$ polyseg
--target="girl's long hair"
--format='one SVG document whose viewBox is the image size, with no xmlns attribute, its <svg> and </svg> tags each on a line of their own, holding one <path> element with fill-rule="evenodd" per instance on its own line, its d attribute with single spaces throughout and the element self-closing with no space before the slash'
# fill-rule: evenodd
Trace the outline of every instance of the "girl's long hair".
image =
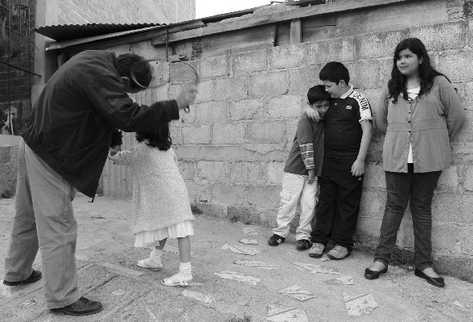
<svg viewBox="0 0 473 322">
<path fill-rule="evenodd" d="M 145 144 L 152 147 L 156 147 L 160 150 L 165 151 L 169 149 L 172 145 L 172 141 L 170 136 L 169 123 L 167 122 L 163 122 L 158 124 L 154 132 L 136 132 L 136 138 L 138 142 L 142 142 L 145 140 L 149 141 Z"/>
<path fill-rule="evenodd" d="M 404 99 L 408 100 L 407 87 L 407 78 L 401 73 L 397 67 L 397 63 L 401 51 L 407 49 L 408 49 L 416 55 L 421 62 L 419 66 L 420 90 L 419 96 L 427 93 L 432 89 L 434 78 L 439 75 L 448 78 L 443 74 L 439 72 L 432 67 L 430 59 L 425 46 L 419 38 L 406 38 L 399 43 L 395 48 L 391 78 L 388 83 L 389 97 L 396 103 L 400 94 L 402 93 Z"/>
</svg>

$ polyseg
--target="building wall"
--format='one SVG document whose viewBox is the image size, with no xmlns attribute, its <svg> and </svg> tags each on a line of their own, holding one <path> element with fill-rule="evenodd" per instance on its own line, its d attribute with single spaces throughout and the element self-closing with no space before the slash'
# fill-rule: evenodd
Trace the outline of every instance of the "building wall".
<svg viewBox="0 0 473 322">
<path fill-rule="evenodd" d="M 279 199 L 283 166 L 292 142 L 298 118 L 303 108 L 307 89 L 317 83 L 318 73 L 323 64 L 331 60 L 341 60 L 350 69 L 354 85 L 360 87 L 374 105 L 390 75 L 394 47 L 402 38 L 413 36 L 421 38 L 429 49 L 433 63 L 455 83 L 467 110 L 467 124 L 460 136 L 453 142 L 454 163 L 442 174 L 433 203 L 433 248 L 438 270 L 471 280 L 473 273 L 473 145 L 473 49 L 472 1 L 433 0 L 353 12 L 343 15 L 303 20 L 303 44 L 289 45 L 288 26 L 281 25 L 276 32 L 273 26 L 261 27 L 183 42 L 173 46 L 172 51 L 194 58 L 192 63 L 200 69 L 201 79 L 198 98 L 190 113 L 182 115 L 182 121 L 172 123 L 173 138 L 180 161 L 180 166 L 194 204 L 215 215 L 274 226 Z M 370 147 L 357 235 L 359 246 L 371 248 L 376 244 L 386 199 L 386 186 L 381 162 L 382 136 L 376 135 Z M 163 63 L 155 66 L 158 76 L 153 87 L 137 96 L 137 100 L 144 103 L 175 96 L 179 88 L 190 76 L 183 66 Z M 105 172 L 105 193 L 117 196 L 129 195 L 131 180 L 128 174 L 111 165 L 107 165 Z M 413 242 L 412 222 L 408 211 L 398 235 L 398 243 L 408 256 L 412 256 Z M 123 46 L 116 51 L 133 51 L 149 57 L 163 56 L 163 47 L 154 48 L 148 42 L 135 45 Z M 134 145 L 131 135 L 126 146 Z M 331 26 L 321 27 L 323 19 Z M 113 180 L 123 183 L 118 188 Z M 114 176 L 114 171 L 121 171 L 118 176 Z M 279 46 L 273 47 L 276 38 Z"/>
</svg>

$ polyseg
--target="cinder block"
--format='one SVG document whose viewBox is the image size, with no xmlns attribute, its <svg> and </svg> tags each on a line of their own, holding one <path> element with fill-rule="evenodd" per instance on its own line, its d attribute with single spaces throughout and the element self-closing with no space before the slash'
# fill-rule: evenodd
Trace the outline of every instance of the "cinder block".
<svg viewBox="0 0 473 322">
<path fill-rule="evenodd" d="M 263 115 L 263 104 L 260 100 L 254 99 L 247 100 L 243 100 L 236 102 L 231 102 L 229 109 L 229 116 L 231 120 L 244 120 L 259 119 L 258 115 Z"/>
<path fill-rule="evenodd" d="M 238 77 L 234 78 L 221 78 L 215 80 L 215 90 L 213 94 L 213 100 L 226 100 L 228 101 L 233 100 L 237 101 L 246 98 L 248 95 L 248 81 L 246 77 Z"/>
<path fill-rule="evenodd" d="M 247 201 L 249 205 L 254 207 L 259 210 L 272 210 L 276 211 L 279 205 L 280 199 L 280 186 L 271 186 L 267 185 L 265 186 L 249 186 L 247 190 Z"/>
<path fill-rule="evenodd" d="M 195 112 L 195 121 L 201 124 L 216 123 L 221 123 L 226 121 L 227 115 L 227 102 L 208 102 L 204 103 L 196 104 L 191 107 L 191 111 Z"/>
<path fill-rule="evenodd" d="M 400 30 L 402 31 L 385 32 L 358 36 L 355 38 L 357 58 L 360 59 L 386 57 L 393 58 L 395 48 L 399 42 L 407 36 L 407 30 Z"/>
<path fill-rule="evenodd" d="M 233 73 L 237 74 L 242 73 L 254 72 L 258 71 L 262 71 L 267 69 L 267 49 L 257 50 L 233 55 Z"/>
<path fill-rule="evenodd" d="M 371 162 L 366 164 L 363 185 L 366 189 L 386 189 L 386 186 L 385 173 L 383 169 L 381 164 Z"/>
<path fill-rule="evenodd" d="M 199 184 L 194 180 L 186 180 L 185 183 L 189 193 L 190 200 L 195 202 L 198 203 L 208 203 L 212 201 L 212 197 L 211 186 L 206 184 Z"/>
<path fill-rule="evenodd" d="M 281 72 L 261 73 L 257 74 L 250 77 L 249 93 L 250 97 L 255 98 L 268 97 L 272 97 L 286 94 L 288 91 L 288 75 L 286 71 L 279 71 Z"/>
<path fill-rule="evenodd" d="M 208 183 L 217 182 L 222 182 L 226 181 L 226 176 L 225 163 L 217 161 L 201 161 L 197 163 L 197 177 L 199 182 L 204 182 Z"/>
<path fill-rule="evenodd" d="M 253 142 L 266 143 L 280 143 L 284 139 L 285 135 L 285 129 L 284 122 L 265 122 L 264 123 L 258 122 L 251 123 L 248 127 L 247 138 Z"/>
<path fill-rule="evenodd" d="M 354 38 L 350 37 L 346 38 L 339 38 L 321 41 L 308 45 L 308 64 L 321 64 L 326 63 L 330 61 L 352 61 L 354 58 L 355 47 L 354 46 Z"/>
<path fill-rule="evenodd" d="M 243 205 L 247 205 L 246 199 L 247 191 L 247 186 L 243 185 L 229 184 L 223 184 L 219 183 L 212 186 L 212 198 L 214 202 L 226 205 L 239 206 Z"/>
<path fill-rule="evenodd" d="M 466 169 L 464 177 L 464 181 L 463 186 L 466 191 L 473 191 L 473 166 L 467 166 Z"/>
<path fill-rule="evenodd" d="M 456 23 L 439 24 L 431 26 L 426 26 L 418 28 L 414 28 L 409 31 L 409 36 L 418 38 L 422 40 L 428 50 L 440 51 L 450 49 L 462 49 L 465 47 L 467 39 L 467 27 L 464 22 L 454 22 Z"/>
<path fill-rule="evenodd" d="M 468 255 L 472 256 L 473 254 L 473 237 L 472 239 L 473 233 L 473 225 L 468 225 L 470 226 L 464 226 L 461 230 L 460 234 L 461 252 Z"/>
<path fill-rule="evenodd" d="M 150 63 L 153 70 L 153 78 L 151 82 L 150 87 L 154 87 L 161 86 L 168 82 L 170 77 L 169 63 L 168 63 L 164 61 L 160 62 L 152 62 Z"/>
<path fill-rule="evenodd" d="M 229 69 L 227 61 L 227 55 L 221 55 L 217 56 L 213 56 L 203 57 L 200 62 L 200 76 L 203 78 L 214 77 L 225 76 L 229 74 Z"/>
<path fill-rule="evenodd" d="M 267 171 L 268 183 L 274 185 L 281 185 L 282 183 L 283 172 L 285 164 L 285 162 L 269 162 L 267 165 Z"/>
<path fill-rule="evenodd" d="M 195 171 L 196 167 L 194 162 L 191 162 L 181 161 L 178 163 L 180 171 L 185 181 L 186 180 L 192 180 L 194 179 Z"/>
<path fill-rule="evenodd" d="M 266 111 L 267 109 L 266 115 L 270 118 L 274 118 L 278 119 L 281 118 L 298 117 L 302 114 L 301 100 L 300 96 L 289 95 L 286 95 L 273 98 L 268 101 Z"/>
<path fill-rule="evenodd" d="M 183 126 L 182 130 L 183 138 L 183 143 L 186 144 L 206 144 L 210 143 L 211 139 L 210 130 L 210 126 L 206 125 L 198 126 L 193 126 L 185 125 L 187 126 Z"/>
<path fill-rule="evenodd" d="M 473 61 L 473 51 L 469 50 L 462 50 L 460 51 L 452 51 L 441 53 L 439 55 L 439 62 L 438 67 L 440 71 L 445 73 L 452 81 L 458 82 L 469 81 L 473 80 L 473 64 L 470 63 Z"/>
<path fill-rule="evenodd" d="M 187 64 L 191 64 L 199 72 L 199 67 L 198 62 L 194 61 L 189 61 L 185 64 L 181 63 L 169 63 L 169 78 L 171 83 L 182 83 L 195 82 L 196 78 L 195 71 L 189 66 Z"/>
<path fill-rule="evenodd" d="M 450 224 L 433 224 L 432 229 L 432 247 L 433 251 L 437 254 L 444 254 L 461 253 L 462 242 L 461 229 L 457 225 L 449 223 Z"/>
<path fill-rule="evenodd" d="M 368 89 L 379 88 L 385 85 L 381 82 L 380 75 L 380 62 L 377 60 L 363 60 L 361 61 L 357 61 L 356 64 L 351 65 L 351 64 L 346 67 L 349 68 L 352 82 L 355 86 L 361 89 Z"/>
<path fill-rule="evenodd" d="M 196 100 L 196 102 L 205 102 L 214 100 L 214 91 L 215 85 L 213 80 L 204 80 L 199 82 L 197 89 L 198 89 L 198 94 Z"/>
<path fill-rule="evenodd" d="M 438 191 L 445 191 L 456 192 L 458 189 L 459 180 L 457 166 L 450 166 L 450 167 L 442 171 L 442 173 L 439 179 L 438 185 L 437 187 Z"/>
<path fill-rule="evenodd" d="M 373 189 L 368 190 L 364 189 L 362 193 L 360 208 L 360 216 L 372 217 L 382 219 L 384 212 L 386 200 L 386 192 L 384 191 Z"/>
<path fill-rule="evenodd" d="M 437 192 L 434 196 L 432 203 L 432 223 L 439 225 L 445 223 L 473 223 L 473 218 L 466 218 L 463 217 L 464 209 L 464 200 L 466 196 L 454 193 L 442 192 Z M 471 207 L 470 209 L 470 217 L 471 217 Z"/>
<path fill-rule="evenodd" d="M 170 135 L 172 139 L 173 144 L 177 144 L 178 145 L 183 143 L 183 138 L 181 128 L 177 122 L 171 122 L 169 126 L 170 130 Z"/>
<path fill-rule="evenodd" d="M 303 95 L 305 98 L 308 91 L 308 89 L 320 83 L 319 74 L 321 67 L 319 64 L 314 66 L 310 65 L 311 66 L 305 66 L 297 69 L 289 70 L 289 94 L 296 94 Z"/>
<path fill-rule="evenodd" d="M 270 64 L 271 68 L 276 69 L 298 67 L 304 64 L 307 55 L 305 46 L 299 45 L 290 45 L 288 46 L 280 46 L 274 47 L 271 51 L 271 62 Z"/>
<path fill-rule="evenodd" d="M 229 167 L 230 175 L 230 182 L 236 184 L 248 184 L 246 185 L 264 184 L 266 181 L 266 175 L 264 169 L 264 165 L 260 162 L 232 162 Z"/>
<path fill-rule="evenodd" d="M 212 144 L 240 144 L 244 142 L 245 126 L 242 124 L 214 124 L 213 129 L 213 133 Z"/>
</svg>

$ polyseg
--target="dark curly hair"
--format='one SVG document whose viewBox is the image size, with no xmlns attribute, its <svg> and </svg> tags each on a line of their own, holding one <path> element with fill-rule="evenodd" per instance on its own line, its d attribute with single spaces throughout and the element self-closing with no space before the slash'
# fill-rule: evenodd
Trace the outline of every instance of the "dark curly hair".
<svg viewBox="0 0 473 322">
<path fill-rule="evenodd" d="M 142 142 L 145 140 L 149 141 L 145 144 L 152 147 L 156 147 L 160 150 L 165 151 L 170 149 L 172 142 L 170 135 L 169 124 L 168 122 L 161 122 L 156 128 L 155 132 L 151 133 L 152 132 L 136 132 L 136 139 L 138 142 Z"/>
<path fill-rule="evenodd" d="M 128 77 L 129 79 L 133 80 L 129 85 L 135 90 L 141 90 L 149 86 L 152 79 L 152 70 L 150 64 L 141 56 L 135 54 L 129 53 L 119 55 L 116 59 L 117 70 L 120 76 Z M 135 81 L 136 79 L 142 87 L 140 87 Z"/>
<path fill-rule="evenodd" d="M 397 45 L 395 49 L 393 61 L 393 67 L 390 80 L 389 80 L 388 85 L 389 97 L 396 103 L 400 94 L 402 94 L 404 99 L 408 99 L 407 89 L 406 85 L 407 79 L 399 70 L 397 67 L 397 63 L 401 51 L 408 49 L 418 57 L 422 62 L 419 66 L 419 74 L 421 89 L 419 95 L 420 96 L 429 92 L 433 85 L 434 78 L 437 76 L 442 76 L 447 77 L 432 67 L 430 59 L 425 46 L 419 38 L 406 38 Z"/>
</svg>

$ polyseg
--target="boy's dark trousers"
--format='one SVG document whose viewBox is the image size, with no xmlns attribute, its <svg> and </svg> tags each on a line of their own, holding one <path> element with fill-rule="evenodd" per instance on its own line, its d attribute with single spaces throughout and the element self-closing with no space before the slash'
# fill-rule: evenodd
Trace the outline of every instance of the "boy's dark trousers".
<svg viewBox="0 0 473 322">
<path fill-rule="evenodd" d="M 312 222 L 312 232 L 311 237 L 312 241 L 326 245 L 330 239 L 336 244 L 351 249 L 353 245 L 353 236 L 356 230 L 359 209 L 362 190 L 362 177 L 354 177 L 351 173 L 351 167 L 354 161 L 354 157 L 339 157 L 333 158 L 327 157 L 324 164 L 322 175 L 319 179 L 320 188 L 319 201 L 316 210 L 316 214 Z"/>
</svg>

